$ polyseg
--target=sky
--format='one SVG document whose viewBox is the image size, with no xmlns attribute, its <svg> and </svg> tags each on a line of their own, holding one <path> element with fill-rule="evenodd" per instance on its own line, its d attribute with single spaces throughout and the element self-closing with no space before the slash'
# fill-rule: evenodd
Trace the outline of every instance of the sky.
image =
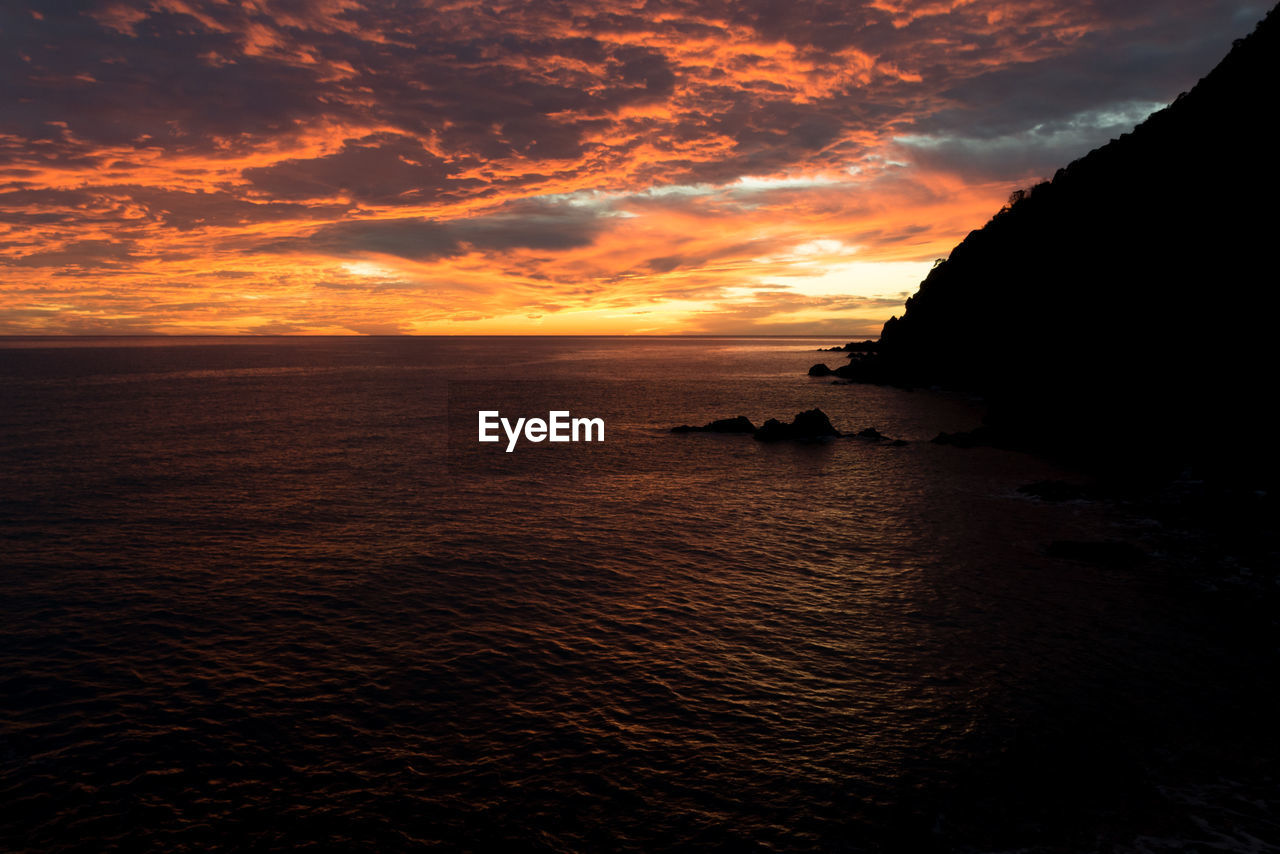
<svg viewBox="0 0 1280 854">
<path fill-rule="evenodd" d="M 997 211 L 1014 189 L 1031 185 L 1137 123 L 1195 84 L 1267 11 L 1261 3 L 1168 0 L 556 0 L 518 3 L 396 0 L 152 0 L 148 2 L 50 0 L 0 9 L 0 334 L 742 334 L 874 336 L 940 257 Z"/>
</svg>

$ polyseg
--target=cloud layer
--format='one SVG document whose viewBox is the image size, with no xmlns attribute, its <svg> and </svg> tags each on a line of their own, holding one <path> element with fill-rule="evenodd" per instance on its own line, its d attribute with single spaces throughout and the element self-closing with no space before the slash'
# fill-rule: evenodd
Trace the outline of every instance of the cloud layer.
<svg viewBox="0 0 1280 854">
<path fill-rule="evenodd" d="M 1011 189 L 1043 176 L 1128 127 L 1193 84 L 1266 10 L 1243 2 L 900 0 L 550 0 L 536 3 L 339 0 L 179 0 L 66 2 L 0 10 L 0 73 L 7 82 L 0 119 L 0 332 L 410 331 L 415 332 L 873 332 L 939 255 L 989 216 Z"/>
</svg>

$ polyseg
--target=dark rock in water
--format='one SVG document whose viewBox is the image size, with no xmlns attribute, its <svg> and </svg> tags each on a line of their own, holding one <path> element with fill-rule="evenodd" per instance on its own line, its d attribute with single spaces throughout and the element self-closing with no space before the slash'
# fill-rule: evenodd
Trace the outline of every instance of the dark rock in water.
<svg viewBox="0 0 1280 854">
<path fill-rule="evenodd" d="M 894 439 L 890 444 L 891 447 L 900 447 L 905 446 L 909 444 L 909 442 L 903 439 Z"/>
<path fill-rule="evenodd" d="M 812 377 L 823 377 L 832 375 L 836 372 L 823 363 L 819 363 L 812 366 L 808 371 L 808 375 Z"/>
<path fill-rule="evenodd" d="M 754 424 L 746 417 L 741 415 L 733 418 L 718 419 L 704 426 L 704 431 L 709 432 L 734 433 L 753 433 L 756 429 Z"/>
<path fill-rule="evenodd" d="M 789 425 L 785 425 L 777 419 L 771 418 L 764 422 L 762 426 L 754 432 L 753 436 L 756 440 L 769 442 L 770 441 L 778 441 L 791 438 L 788 432 Z"/>
<path fill-rule="evenodd" d="M 757 430 L 754 425 L 747 417 L 741 415 L 733 418 L 718 419 L 702 426 L 683 425 L 672 428 L 671 433 L 709 432 L 716 433 L 753 433 Z"/>
<path fill-rule="evenodd" d="M 979 427 L 967 432 L 962 431 L 953 433 L 941 432 L 930 441 L 935 444 L 946 445 L 962 448 L 970 448 L 982 446 L 990 446 L 993 442 L 993 437 L 990 430 L 985 427 Z"/>
<path fill-rule="evenodd" d="M 1060 502 L 1084 499 L 1090 497 L 1091 491 L 1086 487 L 1061 481 L 1051 480 L 1044 480 L 1022 486 L 1017 489 L 1019 493 L 1050 502 Z"/>
<path fill-rule="evenodd" d="M 875 441 L 878 441 L 885 438 L 880 432 L 873 427 L 869 427 L 860 431 L 856 434 L 857 438 Z"/>
<path fill-rule="evenodd" d="M 1141 549 L 1129 543 L 1120 541 L 1063 541 L 1051 542 L 1046 549 L 1046 553 L 1051 556 L 1095 565 L 1119 567 L 1136 565 L 1145 559 L 1146 555 Z"/>
<path fill-rule="evenodd" d="M 849 353 L 851 360 L 848 364 L 841 366 L 833 371 L 835 375 L 854 382 L 872 384 L 884 384 L 894 382 L 896 378 L 883 370 L 879 357 L 873 354 Z"/>
<path fill-rule="evenodd" d="M 840 437 L 840 433 L 831 423 L 828 416 L 820 409 L 815 408 L 797 414 L 790 424 L 784 424 L 776 419 L 768 419 L 754 434 L 754 438 L 759 441 L 769 442 L 786 440 L 803 441 L 817 441 Z"/>
<path fill-rule="evenodd" d="M 758 429 L 744 416 L 716 420 L 703 426 L 683 425 L 671 429 L 671 433 L 686 433 L 707 432 L 714 433 L 753 434 L 756 439 L 767 442 L 787 440 L 800 441 L 816 441 L 840 437 L 840 432 L 834 428 L 826 414 L 820 408 L 798 413 L 790 424 L 785 424 L 776 419 L 769 419 Z"/>
<path fill-rule="evenodd" d="M 840 433 L 832 424 L 828 416 L 820 409 L 816 408 L 796 414 L 790 427 L 797 438 L 815 438 L 840 437 Z"/>
</svg>

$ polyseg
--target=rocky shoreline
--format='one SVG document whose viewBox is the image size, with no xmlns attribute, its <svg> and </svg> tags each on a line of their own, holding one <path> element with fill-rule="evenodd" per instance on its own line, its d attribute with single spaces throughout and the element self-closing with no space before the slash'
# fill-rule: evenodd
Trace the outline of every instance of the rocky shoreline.
<svg viewBox="0 0 1280 854">
<path fill-rule="evenodd" d="M 868 427 L 855 433 L 845 433 L 834 427 L 826 413 L 817 407 L 797 414 L 787 424 L 775 418 L 768 419 L 758 428 L 745 416 L 718 419 L 701 426 L 683 425 L 671 428 L 670 432 L 678 434 L 696 433 L 749 434 L 757 441 L 766 442 L 791 441 L 805 443 L 824 442 L 842 438 L 852 438 L 873 442 L 886 442 L 894 447 L 908 444 L 905 440 L 886 437 L 873 427 Z"/>
</svg>

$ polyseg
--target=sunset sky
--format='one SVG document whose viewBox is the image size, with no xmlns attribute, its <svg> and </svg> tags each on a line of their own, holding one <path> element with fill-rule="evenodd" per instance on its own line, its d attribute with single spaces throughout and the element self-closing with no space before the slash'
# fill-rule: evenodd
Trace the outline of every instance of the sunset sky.
<svg viewBox="0 0 1280 854">
<path fill-rule="evenodd" d="M 159 0 L 131 3 L 52 0 L 0 10 L 0 334 L 405 333 L 440 334 L 667 333 L 874 335 L 940 256 L 998 209 L 1007 196 L 1122 132 L 1196 83 L 1266 11 L 1265 5 L 1213 0 L 1028 0 L 1024 2 L 865 0 L 438 2 L 354 0 Z"/>
</svg>

